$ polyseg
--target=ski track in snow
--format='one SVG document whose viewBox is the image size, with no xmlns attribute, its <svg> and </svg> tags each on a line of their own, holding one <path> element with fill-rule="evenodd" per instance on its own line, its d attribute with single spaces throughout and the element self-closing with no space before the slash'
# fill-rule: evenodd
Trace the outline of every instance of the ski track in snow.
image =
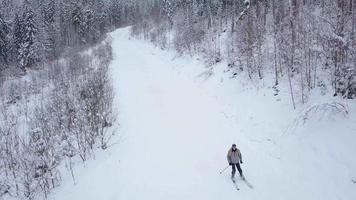
<svg viewBox="0 0 356 200">
<path fill-rule="evenodd" d="M 115 139 L 120 143 L 113 146 L 106 152 L 99 152 L 94 161 L 88 161 L 84 167 L 77 167 L 75 171 L 77 182 L 75 186 L 68 176 L 64 181 L 63 185 L 55 190 L 49 199 L 62 200 L 140 200 L 144 199 L 167 200 L 196 200 L 239 199 L 252 200 L 271 199 L 276 200 L 311 199 L 356 199 L 356 185 L 345 179 L 349 175 L 343 166 L 334 164 L 335 171 L 320 161 L 308 162 L 320 155 L 304 152 L 306 148 L 299 147 L 294 135 L 282 140 L 286 143 L 279 145 L 273 142 L 281 143 L 281 139 L 274 132 L 285 130 L 272 124 L 277 120 L 291 121 L 292 117 L 284 117 L 284 113 L 291 115 L 289 111 L 281 110 L 273 111 L 267 105 L 260 105 L 251 100 L 251 96 L 241 97 L 241 103 L 224 98 L 221 93 L 210 92 L 191 75 L 180 73 L 169 52 L 163 52 L 142 41 L 128 38 L 129 29 L 125 28 L 112 32 L 114 53 L 115 57 L 112 66 L 112 76 L 116 91 L 117 109 L 119 113 L 118 122 L 120 123 L 119 134 Z M 254 188 L 249 188 L 242 180 L 236 179 L 240 191 L 236 191 L 229 177 L 230 169 L 220 176 L 219 171 L 227 165 L 226 154 L 232 142 L 236 142 L 242 151 L 244 163 L 242 168 L 248 180 Z M 255 110 L 260 113 L 277 113 L 274 118 L 260 120 L 266 116 L 259 117 L 254 115 Z M 336 177 L 336 171 L 343 171 Z M 231 104 L 240 104 L 232 108 Z M 281 148 L 287 149 L 283 154 Z M 181 61 L 184 66 L 186 61 Z"/>
</svg>

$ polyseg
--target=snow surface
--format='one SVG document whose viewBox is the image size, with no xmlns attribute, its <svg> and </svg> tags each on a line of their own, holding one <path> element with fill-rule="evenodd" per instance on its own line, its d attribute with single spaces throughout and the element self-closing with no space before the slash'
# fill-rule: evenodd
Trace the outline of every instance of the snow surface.
<svg viewBox="0 0 356 200">
<path fill-rule="evenodd" d="M 106 152 L 99 151 L 95 160 L 89 161 L 83 167 L 75 166 L 76 184 L 71 180 L 70 175 L 64 177 L 63 185 L 53 192 L 49 199 L 58 200 L 140 200 L 144 199 L 167 200 L 197 200 L 238 199 L 253 200 L 270 199 L 277 200 L 356 199 L 356 184 L 351 180 L 356 180 L 356 163 L 354 155 L 356 151 L 356 130 L 355 105 L 345 100 L 315 95 L 307 106 L 296 111 L 292 109 L 288 89 L 282 88 L 277 98 L 270 87 L 251 87 L 249 83 L 243 80 L 231 79 L 222 64 L 215 67 L 213 74 L 209 77 L 202 63 L 194 57 L 175 57 L 175 52 L 163 51 L 144 41 L 129 38 L 129 28 L 124 28 L 111 33 L 115 58 L 112 64 L 112 76 L 116 90 L 116 98 L 120 127 L 113 146 Z M 237 192 L 229 179 L 230 169 L 221 175 L 219 171 L 227 165 L 226 154 L 232 143 L 237 143 L 242 153 L 244 163 L 242 167 L 247 179 L 255 187 L 251 189 L 239 178 L 237 183 L 241 190 Z M 326 106 L 334 102 L 341 103 L 347 107 L 348 114 L 335 111 Z M 310 109 L 314 112 L 304 112 Z M 318 114 L 321 109 L 323 114 Z"/>
</svg>

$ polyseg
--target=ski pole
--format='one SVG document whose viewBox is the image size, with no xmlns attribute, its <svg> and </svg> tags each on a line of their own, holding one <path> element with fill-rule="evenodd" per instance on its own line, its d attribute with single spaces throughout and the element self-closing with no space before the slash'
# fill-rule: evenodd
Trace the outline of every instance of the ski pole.
<svg viewBox="0 0 356 200">
<path fill-rule="evenodd" d="M 225 170 L 226 172 L 227 167 L 228 169 L 230 165 L 226 166 L 224 169 L 223 168 L 220 172 L 221 175 Z"/>
</svg>

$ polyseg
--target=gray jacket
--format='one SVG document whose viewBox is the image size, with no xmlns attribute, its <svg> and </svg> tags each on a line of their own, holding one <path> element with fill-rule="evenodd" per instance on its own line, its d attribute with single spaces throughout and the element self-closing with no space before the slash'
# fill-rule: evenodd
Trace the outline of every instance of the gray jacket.
<svg viewBox="0 0 356 200">
<path fill-rule="evenodd" d="M 237 151 L 233 151 L 232 148 L 230 148 L 227 155 L 227 159 L 229 163 L 231 163 L 235 164 L 240 163 L 241 159 L 242 161 L 242 156 L 240 150 L 238 149 L 235 150 Z"/>
</svg>

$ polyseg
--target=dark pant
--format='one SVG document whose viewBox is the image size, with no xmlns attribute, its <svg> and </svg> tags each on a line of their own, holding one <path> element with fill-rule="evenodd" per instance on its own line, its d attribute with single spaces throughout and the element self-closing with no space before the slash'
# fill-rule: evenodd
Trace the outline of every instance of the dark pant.
<svg viewBox="0 0 356 200">
<path fill-rule="evenodd" d="M 242 176 L 243 175 L 242 170 L 239 163 L 232 163 L 231 167 L 232 165 L 232 175 L 234 178 L 236 171 L 236 167 L 239 172 L 240 176 Z"/>
</svg>

